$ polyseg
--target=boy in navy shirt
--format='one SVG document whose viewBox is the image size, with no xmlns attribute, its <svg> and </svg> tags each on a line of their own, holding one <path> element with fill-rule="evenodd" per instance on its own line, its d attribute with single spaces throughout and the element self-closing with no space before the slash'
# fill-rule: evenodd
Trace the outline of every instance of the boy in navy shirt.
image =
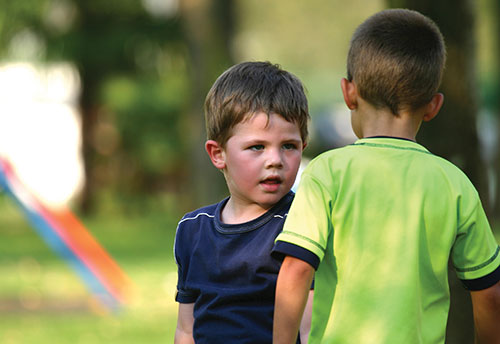
<svg viewBox="0 0 500 344">
<path fill-rule="evenodd" d="M 233 66 L 221 75 L 208 93 L 205 104 L 205 113 L 208 140 L 204 146 L 214 166 L 224 173 L 230 196 L 219 203 L 201 208 L 185 215 L 178 224 L 174 249 L 175 257 L 178 267 L 178 279 L 176 299 L 179 303 L 178 320 L 174 343 L 271 343 L 275 289 L 280 263 L 270 255 L 276 236 L 280 233 L 294 195 L 290 190 L 295 180 L 302 154 L 307 142 L 309 116 L 307 100 L 302 83 L 293 75 L 268 62 L 246 62 Z M 305 314 L 300 334 L 306 336 L 309 317 Z"/>
</svg>

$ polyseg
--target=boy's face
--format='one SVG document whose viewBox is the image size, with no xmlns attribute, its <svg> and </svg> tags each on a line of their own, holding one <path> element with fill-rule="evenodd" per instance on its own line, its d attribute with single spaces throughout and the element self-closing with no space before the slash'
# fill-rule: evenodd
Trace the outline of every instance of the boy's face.
<svg viewBox="0 0 500 344">
<path fill-rule="evenodd" d="M 273 113 L 268 117 L 266 113 L 260 112 L 239 123 L 233 128 L 232 133 L 223 150 L 222 155 L 225 165 L 223 169 L 226 180 L 231 196 L 231 200 L 237 206 L 258 206 L 262 209 L 268 209 L 280 200 L 292 187 L 299 167 L 304 146 L 298 125 L 287 121 L 279 115 Z"/>
</svg>

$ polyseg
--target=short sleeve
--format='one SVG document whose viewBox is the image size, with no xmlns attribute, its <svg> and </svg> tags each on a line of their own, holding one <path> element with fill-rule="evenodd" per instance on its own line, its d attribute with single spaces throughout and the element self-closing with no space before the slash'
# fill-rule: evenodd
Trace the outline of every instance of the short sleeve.
<svg viewBox="0 0 500 344">
<path fill-rule="evenodd" d="M 283 231 L 277 236 L 275 248 L 280 246 L 280 242 L 295 245 L 313 253 L 317 257 L 320 262 L 323 259 L 329 235 L 331 211 L 331 207 L 332 199 L 326 188 L 317 180 L 306 172 L 302 176 L 298 189 L 284 225 Z M 290 245 L 281 245 L 283 247 Z"/>
<path fill-rule="evenodd" d="M 196 301 L 198 294 L 196 291 L 188 288 L 188 283 L 187 279 L 189 267 L 189 254 L 186 250 L 185 243 L 183 239 L 181 226 L 179 225 L 176 231 L 176 235 L 174 245 L 174 255 L 176 262 L 178 270 L 177 293 L 176 291 L 175 300 L 180 303 L 192 303 Z"/>
<path fill-rule="evenodd" d="M 466 288 L 473 290 L 478 290 L 487 288 L 497 282 L 500 278 L 498 271 L 500 264 L 500 248 L 494 237 L 479 199 L 477 199 L 475 206 L 464 222 L 460 225 L 456 239 L 452 249 L 451 257 L 458 277 L 461 279 Z"/>
</svg>

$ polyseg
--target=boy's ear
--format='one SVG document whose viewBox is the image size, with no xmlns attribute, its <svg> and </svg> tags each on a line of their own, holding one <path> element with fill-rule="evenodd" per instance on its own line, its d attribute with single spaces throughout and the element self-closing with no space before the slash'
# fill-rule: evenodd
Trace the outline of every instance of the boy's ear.
<svg viewBox="0 0 500 344">
<path fill-rule="evenodd" d="M 345 102 L 347 106 L 350 110 L 353 110 L 357 108 L 357 99 L 358 95 L 356 86 L 353 82 L 346 79 L 347 78 L 342 78 L 341 81 L 341 86 L 344 99 Z"/>
<path fill-rule="evenodd" d="M 226 165 L 225 162 L 225 156 L 224 151 L 221 145 L 217 142 L 213 140 L 208 140 L 205 144 L 205 148 L 214 166 L 218 169 L 224 169 Z"/>
<path fill-rule="evenodd" d="M 433 97 L 431 101 L 426 105 L 426 109 L 424 114 L 423 117 L 423 121 L 429 121 L 433 119 L 438 113 L 442 106 L 444 101 L 444 96 L 442 93 L 438 93 L 433 96 Z"/>
</svg>

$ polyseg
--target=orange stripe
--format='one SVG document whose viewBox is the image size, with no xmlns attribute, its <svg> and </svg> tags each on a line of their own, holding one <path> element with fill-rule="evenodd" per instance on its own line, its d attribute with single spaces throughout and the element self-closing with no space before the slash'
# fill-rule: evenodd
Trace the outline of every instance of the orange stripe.
<svg viewBox="0 0 500 344">
<path fill-rule="evenodd" d="M 78 255 L 82 257 L 92 270 L 98 275 L 100 280 L 107 285 L 111 292 L 119 298 L 122 302 L 130 300 L 132 289 L 132 282 L 128 277 L 81 223 L 68 209 L 61 209 L 57 211 L 46 210 L 60 226 L 64 233 L 67 240 L 71 241 L 72 246 L 78 251 Z"/>
</svg>

